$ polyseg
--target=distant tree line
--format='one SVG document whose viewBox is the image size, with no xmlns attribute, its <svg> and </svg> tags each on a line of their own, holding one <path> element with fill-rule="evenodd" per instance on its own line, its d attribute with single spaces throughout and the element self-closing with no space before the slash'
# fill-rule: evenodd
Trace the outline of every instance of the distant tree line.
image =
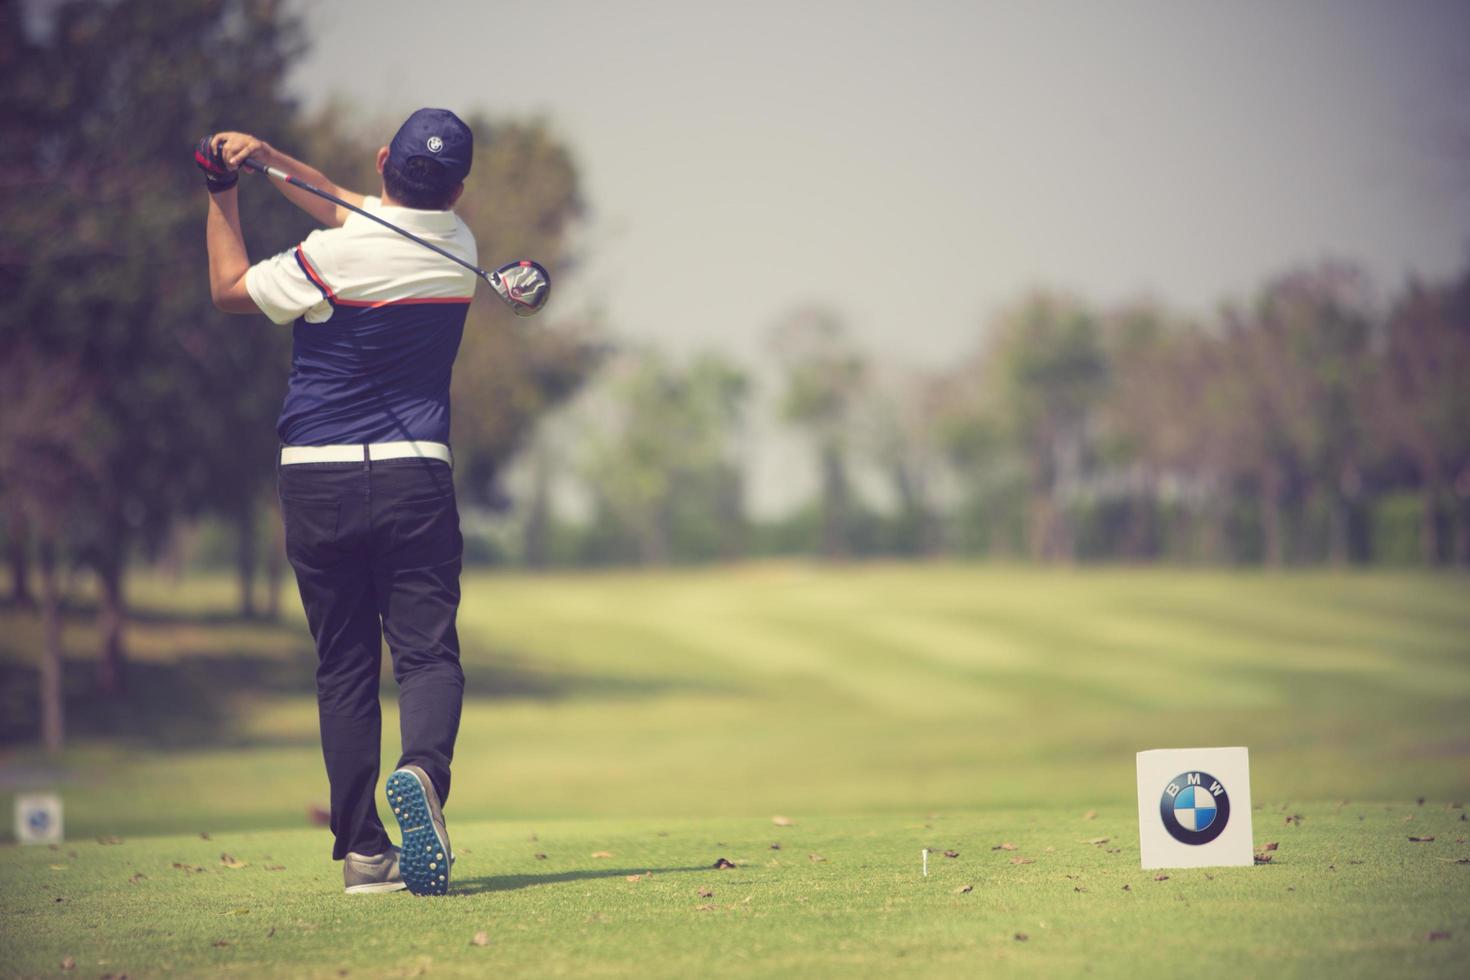
<svg viewBox="0 0 1470 980">
<path fill-rule="evenodd" d="M 536 545 L 505 544 L 501 557 L 533 565 L 684 562 L 774 554 L 811 554 L 837 559 L 871 556 L 997 556 L 1049 562 L 1159 560 L 1268 565 L 1376 562 L 1470 565 L 1470 268 L 1448 282 L 1411 282 L 1380 309 L 1359 270 L 1331 263 L 1274 277 L 1251 299 L 1194 322 L 1145 301 L 1104 311 L 1061 291 L 1033 291 L 987 322 L 973 351 L 945 368 L 925 371 L 889 365 L 857 346 L 835 312 L 818 308 L 795 311 L 770 333 L 778 420 L 805 441 L 816 498 L 784 518 L 754 520 L 744 504 L 755 385 L 749 372 L 714 354 L 680 365 L 655 349 L 624 352 L 579 410 L 582 424 L 547 430 L 554 445 L 538 450 Z M 548 519 L 548 468 L 592 501 L 590 517 Z"/>
</svg>

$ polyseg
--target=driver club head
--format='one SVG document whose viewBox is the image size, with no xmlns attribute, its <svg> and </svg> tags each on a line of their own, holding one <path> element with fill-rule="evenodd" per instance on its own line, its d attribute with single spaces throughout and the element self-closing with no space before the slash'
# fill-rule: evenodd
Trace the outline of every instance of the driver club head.
<svg viewBox="0 0 1470 980">
<path fill-rule="evenodd" d="M 551 286 L 549 274 L 543 266 L 531 260 L 519 260 L 500 267 L 486 279 L 517 316 L 527 317 L 537 314 L 548 300 Z"/>
</svg>

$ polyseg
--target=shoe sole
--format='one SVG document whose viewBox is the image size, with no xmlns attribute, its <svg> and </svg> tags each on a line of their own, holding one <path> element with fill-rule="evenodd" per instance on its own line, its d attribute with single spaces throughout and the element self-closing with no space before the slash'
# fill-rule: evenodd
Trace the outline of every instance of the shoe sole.
<svg viewBox="0 0 1470 980">
<path fill-rule="evenodd" d="M 345 894 L 364 894 L 387 893 L 405 889 L 407 885 L 403 882 L 378 882 L 345 887 Z"/>
<path fill-rule="evenodd" d="M 385 785 L 388 801 L 401 830 L 399 866 L 404 885 L 414 895 L 442 895 L 447 893 L 450 869 L 449 850 L 434 825 L 427 797 L 428 790 L 416 775 L 406 770 L 398 770 L 391 775 Z"/>
</svg>

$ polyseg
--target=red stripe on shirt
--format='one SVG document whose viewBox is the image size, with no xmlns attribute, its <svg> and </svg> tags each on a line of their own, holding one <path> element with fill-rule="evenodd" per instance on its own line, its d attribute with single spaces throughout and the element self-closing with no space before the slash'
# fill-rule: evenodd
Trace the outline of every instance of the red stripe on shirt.
<svg viewBox="0 0 1470 980">
<path fill-rule="evenodd" d="M 303 249 L 298 245 L 297 250 L 302 266 L 315 284 L 322 290 L 329 302 L 335 305 L 359 308 L 376 308 L 393 305 L 439 304 L 457 304 L 468 305 L 473 301 L 473 297 L 412 297 L 384 300 L 352 300 L 339 298 L 315 270 Z"/>
<path fill-rule="evenodd" d="M 329 302 L 334 304 L 338 302 L 336 295 L 315 270 L 303 249 L 299 244 L 296 250 L 302 267 L 311 279 L 325 295 Z"/>
<path fill-rule="evenodd" d="M 372 308 L 395 305 L 438 304 L 456 304 L 469 305 L 474 297 L 416 297 L 399 299 L 370 301 L 366 300 L 347 300 L 338 298 L 333 301 L 338 305 L 351 307 Z"/>
</svg>

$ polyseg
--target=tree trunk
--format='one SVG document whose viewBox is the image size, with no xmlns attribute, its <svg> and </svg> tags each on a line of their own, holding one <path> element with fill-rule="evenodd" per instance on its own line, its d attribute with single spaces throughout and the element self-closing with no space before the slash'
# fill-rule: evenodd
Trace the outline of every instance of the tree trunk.
<svg viewBox="0 0 1470 980">
<path fill-rule="evenodd" d="M 237 548 L 237 570 L 239 590 L 239 615 L 245 619 L 254 619 L 256 615 L 254 580 L 256 575 L 257 555 L 255 510 L 253 499 L 241 503 L 236 510 Z"/>
<path fill-rule="evenodd" d="M 1441 552 L 1438 515 L 1440 493 L 1437 479 L 1425 479 L 1423 489 L 1421 524 L 1421 544 L 1424 563 L 1430 567 L 1438 564 Z"/>
<path fill-rule="evenodd" d="M 846 556 L 850 551 L 848 505 L 848 489 L 845 462 L 840 448 L 830 444 L 823 447 L 820 460 L 822 480 L 822 548 L 824 558 L 839 559 Z"/>
<path fill-rule="evenodd" d="M 12 576 L 11 597 L 13 603 L 24 608 L 35 608 L 35 599 L 30 588 L 30 567 L 31 534 L 30 523 L 19 507 L 12 506 L 7 516 L 7 556 Z"/>
<path fill-rule="evenodd" d="M 101 646 L 97 676 L 98 687 L 105 694 L 118 694 L 125 688 L 126 652 L 124 642 L 125 613 L 123 555 L 112 553 L 99 562 L 97 568 L 100 588 L 98 617 Z"/>
<path fill-rule="evenodd" d="M 1262 527 L 1264 542 L 1264 559 L 1266 564 L 1273 568 L 1282 567 L 1284 559 L 1284 547 L 1282 525 L 1282 500 L 1283 481 L 1279 466 L 1269 465 L 1263 469 L 1261 485 Z"/>
<path fill-rule="evenodd" d="M 550 498 L 551 480 L 550 451 L 538 442 L 532 447 L 530 500 L 523 532 L 523 558 L 527 568 L 544 569 L 549 563 L 549 545 L 551 514 Z"/>
<path fill-rule="evenodd" d="M 56 550 L 54 538 L 41 541 L 39 552 L 42 594 L 41 607 L 43 626 L 43 639 L 39 675 L 40 736 L 44 750 L 53 753 L 60 752 L 64 745 L 64 689 L 60 591 L 56 567 Z"/>
</svg>

